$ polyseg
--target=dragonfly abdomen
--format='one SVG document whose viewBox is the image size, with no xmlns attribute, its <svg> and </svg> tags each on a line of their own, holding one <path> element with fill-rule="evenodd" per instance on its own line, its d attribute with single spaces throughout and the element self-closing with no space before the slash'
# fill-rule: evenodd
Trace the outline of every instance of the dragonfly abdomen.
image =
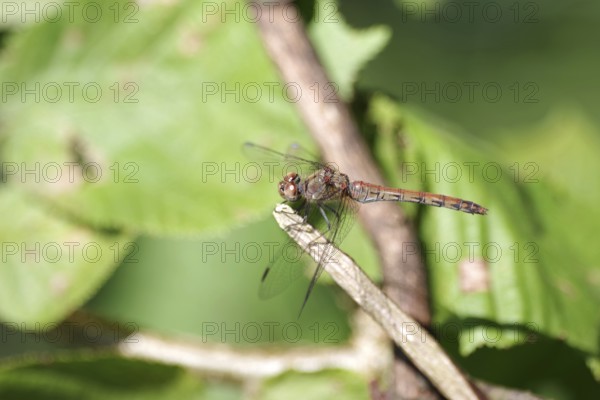
<svg viewBox="0 0 600 400">
<path fill-rule="evenodd" d="M 370 184 L 362 181 L 354 181 L 349 188 L 350 196 L 356 201 L 363 203 L 367 203 L 379 201 L 387 201 L 410 202 L 451 209 L 468 213 L 486 215 L 487 209 L 471 201 L 463 200 L 459 198 L 425 192 L 401 189 L 390 188 L 382 186 Z"/>
</svg>

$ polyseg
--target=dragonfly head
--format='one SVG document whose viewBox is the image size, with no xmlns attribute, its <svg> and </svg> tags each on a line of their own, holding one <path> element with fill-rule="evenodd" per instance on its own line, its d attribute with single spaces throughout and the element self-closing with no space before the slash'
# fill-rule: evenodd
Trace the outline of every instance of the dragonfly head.
<svg viewBox="0 0 600 400">
<path fill-rule="evenodd" d="M 300 190 L 300 183 L 301 179 L 299 175 L 295 172 L 289 172 L 279 183 L 278 190 L 281 197 L 287 201 L 294 202 L 299 200 L 301 194 Z"/>
</svg>

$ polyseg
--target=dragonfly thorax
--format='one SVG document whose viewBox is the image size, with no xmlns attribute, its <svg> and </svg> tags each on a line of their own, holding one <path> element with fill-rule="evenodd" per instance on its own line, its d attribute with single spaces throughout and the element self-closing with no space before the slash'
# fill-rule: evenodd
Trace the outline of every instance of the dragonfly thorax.
<svg viewBox="0 0 600 400">
<path fill-rule="evenodd" d="M 280 196 L 287 201 L 294 202 L 300 199 L 301 195 L 301 184 L 300 186 L 301 179 L 299 175 L 295 172 L 289 172 L 283 179 L 283 180 L 279 182 L 278 189 Z"/>
</svg>

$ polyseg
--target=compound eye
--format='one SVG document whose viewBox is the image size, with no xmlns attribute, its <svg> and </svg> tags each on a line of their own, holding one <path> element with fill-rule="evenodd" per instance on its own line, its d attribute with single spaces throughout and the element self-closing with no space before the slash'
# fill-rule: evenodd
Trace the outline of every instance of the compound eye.
<svg viewBox="0 0 600 400">
<path fill-rule="evenodd" d="M 283 181 L 290 183 L 299 183 L 300 180 L 300 176 L 295 172 L 288 172 L 284 178 L 283 177 Z"/>
<path fill-rule="evenodd" d="M 281 197 L 287 201 L 293 202 L 297 201 L 299 197 L 299 193 L 298 186 L 294 183 L 287 180 L 284 180 L 279 183 L 278 187 L 278 191 Z"/>
<path fill-rule="evenodd" d="M 279 184 L 278 190 L 281 197 L 288 201 L 294 202 L 299 199 L 299 185 L 301 181 L 301 177 L 295 172 L 289 172 L 283 179 Z"/>
<path fill-rule="evenodd" d="M 293 183 L 289 183 L 285 185 L 285 186 L 283 194 L 285 199 L 289 201 L 296 201 L 298 198 L 298 186 Z"/>
</svg>

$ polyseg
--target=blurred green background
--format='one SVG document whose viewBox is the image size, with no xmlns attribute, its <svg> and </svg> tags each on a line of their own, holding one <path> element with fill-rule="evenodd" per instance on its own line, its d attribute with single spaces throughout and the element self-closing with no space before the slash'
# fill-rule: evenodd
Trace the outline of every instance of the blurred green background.
<svg viewBox="0 0 600 400">
<path fill-rule="evenodd" d="M 0 267 L 0 398 L 255 398 L 288 397 L 301 390 L 303 397 L 366 398 L 370 378 L 349 371 L 291 372 L 262 382 L 252 391 L 241 381 L 206 376 L 186 369 L 126 358 L 97 344 L 114 342 L 125 331 L 155 332 L 170 341 L 185 338 L 207 346 L 223 344 L 238 351 L 330 350 L 352 339 L 352 302 L 323 275 L 301 318 L 295 319 L 309 278 L 303 277 L 278 297 L 264 301 L 258 298 L 259 281 L 271 248 L 284 238 L 270 215 L 279 199 L 274 187 L 278 179 L 265 173 L 257 180 L 241 146 L 247 140 L 282 151 L 295 141 L 318 153 L 285 87 L 263 48 L 247 2 L 179 1 L 165 2 L 1 2 L 1 23 L 0 188 L 2 260 Z M 485 218 L 411 205 L 402 206 L 411 217 L 426 253 L 435 333 L 448 352 L 473 377 L 559 399 L 595 398 L 599 395 L 600 249 L 598 243 L 600 146 L 598 29 L 600 6 L 597 2 L 522 1 L 374 1 L 298 1 L 309 35 L 341 98 L 347 101 L 389 185 L 453 195 L 478 202 L 491 210 Z M 342 246 L 375 280 L 380 280 L 377 255 L 358 223 Z M 54 336 L 61 321 L 73 321 L 82 313 L 107 321 L 100 340 L 91 340 L 85 329 L 74 336 Z M 486 290 L 462 290 L 461 270 L 483 263 L 490 276 Z M 239 327 L 260 327 L 256 340 Z M 301 334 L 291 339 L 283 326 L 295 327 Z M 268 324 L 277 324 L 273 336 L 266 334 Z M 299 94 L 314 97 L 315 87 Z"/>
</svg>

